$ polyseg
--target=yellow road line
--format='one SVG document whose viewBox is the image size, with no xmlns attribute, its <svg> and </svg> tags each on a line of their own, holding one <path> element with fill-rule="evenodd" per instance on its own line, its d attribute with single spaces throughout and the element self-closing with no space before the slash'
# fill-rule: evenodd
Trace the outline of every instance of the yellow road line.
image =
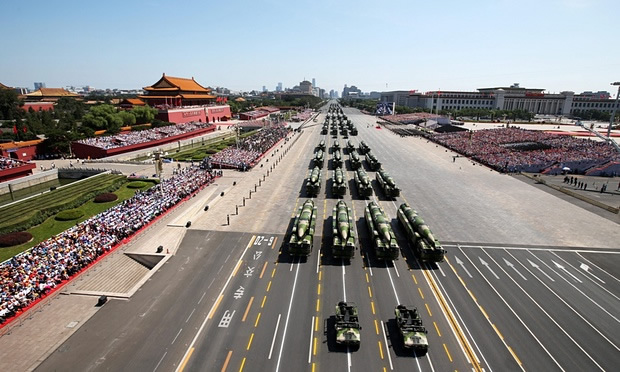
<svg viewBox="0 0 620 372">
<path fill-rule="evenodd" d="M 215 305 L 210 313 L 209 312 L 208 318 L 211 319 L 212 319 L 213 316 L 223 297 L 223 295 L 220 295 L 217 300 L 215 304 Z"/>
<path fill-rule="evenodd" d="M 268 285 L 266 289 L 266 292 L 269 292 L 270 290 L 270 286 L 271 288 L 272 281 L 269 281 Z"/>
<path fill-rule="evenodd" d="M 425 303 L 425 305 L 429 314 L 429 316 L 431 316 L 432 318 L 432 313 L 429 306 L 428 307 L 428 303 Z"/>
<path fill-rule="evenodd" d="M 229 362 L 233 351 L 231 349 L 228 353 L 224 363 L 222 367 L 221 372 L 225 372 L 227 368 Z"/>
<path fill-rule="evenodd" d="M 498 335 L 503 341 L 504 339 L 504 338 L 500 331 L 499 330 L 494 323 L 493 325 L 492 323 L 492 326 Z"/>
<path fill-rule="evenodd" d="M 261 314 L 260 311 L 257 315 L 257 316 L 254 327 L 256 328 L 259 322 L 260 316 L 261 318 Z"/>
<path fill-rule="evenodd" d="M 278 239 L 278 237 L 275 237 L 271 247 L 272 250 L 276 245 L 276 243 Z"/>
<path fill-rule="evenodd" d="M 378 345 L 380 353 L 380 356 L 383 361 L 384 357 L 382 345 L 381 341 L 378 341 Z"/>
<path fill-rule="evenodd" d="M 320 299 L 317 299 L 316 306 L 316 311 L 319 312 L 320 306 Z"/>
<path fill-rule="evenodd" d="M 182 362 L 179 368 L 179 372 L 182 372 L 184 369 L 192 354 L 194 350 L 194 347 L 190 348 L 189 352 L 185 358 Z"/>
<path fill-rule="evenodd" d="M 320 270 L 318 276 L 318 280 L 321 281 L 322 277 L 322 270 Z"/>
<path fill-rule="evenodd" d="M 368 285 L 368 289 L 369 297 L 373 298 L 372 297 L 372 292 L 370 287 Z"/>
<path fill-rule="evenodd" d="M 440 338 L 441 336 L 441 332 L 439 330 L 438 326 L 436 322 L 433 322 L 437 332 L 439 336 Z"/>
<path fill-rule="evenodd" d="M 515 353 L 511 347 L 507 345 L 508 348 L 511 353 L 516 361 L 517 361 L 520 366 L 522 366 L 522 363 Z"/>
<path fill-rule="evenodd" d="M 366 271 L 365 275 L 367 283 L 369 283 L 369 277 L 367 272 Z"/>
<path fill-rule="evenodd" d="M 312 366 L 312 372 L 315 372 L 315 364 L 313 361 Z"/>
<path fill-rule="evenodd" d="M 489 317 L 485 310 L 484 309 L 481 305 L 478 305 L 481 311 L 486 318 L 489 319 Z"/>
<path fill-rule="evenodd" d="M 267 296 L 265 295 L 261 304 L 261 308 L 263 308 L 267 298 Z"/>
<path fill-rule="evenodd" d="M 444 342 L 443 346 L 448 357 L 451 363 L 452 361 L 453 363 L 453 360 L 449 352 L 446 344 Z"/>
<path fill-rule="evenodd" d="M 374 322 L 375 324 L 376 334 L 379 334 L 379 328 L 377 319 L 375 319 Z"/>
<path fill-rule="evenodd" d="M 259 277 L 259 279 L 262 279 L 263 276 L 267 266 L 268 262 L 265 262 L 263 268 Z"/>
<path fill-rule="evenodd" d="M 316 333 L 318 331 L 319 323 L 319 317 L 316 317 L 315 320 L 315 329 L 314 329 Z"/>
<path fill-rule="evenodd" d="M 236 267 L 235 268 L 232 275 L 234 277 L 236 274 L 240 266 L 241 266 L 242 260 L 239 260 Z"/>
<path fill-rule="evenodd" d="M 240 372 L 244 371 L 243 370 L 246 359 L 245 357 L 244 357 L 241 364 L 239 371 Z"/>
<path fill-rule="evenodd" d="M 412 274 L 412 278 L 413 278 L 415 284 L 417 285 L 418 283 L 416 278 L 414 274 Z"/>
<path fill-rule="evenodd" d="M 250 309 L 253 302 L 254 297 L 251 297 L 248 304 L 246 308 L 246 310 L 242 319 L 242 322 L 246 322 L 245 321 Z"/>
<path fill-rule="evenodd" d="M 275 275 L 276 269 L 275 267 L 272 271 L 271 277 L 273 278 Z"/>
<path fill-rule="evenodd" d="M 321 291 L 321 285 L 322 284 L 318 283 L 317 288 L 317 294 L 320 295 Z"/>
<path fill-rule="evenodd" d="M 371 301 L 371 306 L 373 315 L 375 315 L 375 310 L 374 301 Z"/>
<path fill-rule="evenodd" d="M 419 293 L 422 299 L 424 299 L 424 296 L 421 288 L 419 287 L 418 286 Z"/>
<path fill-rule="evenodd" d="M 254 335 L 254 333 L 252 333 L 249 340 L 246 350 L 248 350 L 249 351 L 251 346 Z"/>
<path fill-rule="evenodd" d="M 469 293 L 473 300 L 477 303 L 477 299 L 476 298 L 471 290 L 468 290 Z"/>
<path fill-rule="evenodd" d="M 313 355 L 315 355 L 316 357 L 317 349 L 317 337 L 314 337 L 313 348 Z"/>
</svg>

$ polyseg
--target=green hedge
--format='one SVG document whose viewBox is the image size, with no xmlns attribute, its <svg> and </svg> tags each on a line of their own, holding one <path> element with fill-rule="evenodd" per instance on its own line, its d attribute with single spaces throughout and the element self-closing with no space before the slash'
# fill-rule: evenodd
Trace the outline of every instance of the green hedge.
<svg viewBox="0 0 620 372">
<path fill-rule="evenodd" d="M 143 188 L 143 187 L 147 186 L 147 183 L 143 181 L 134 181 L 130 182 L 126 185 L 128 188 L 135 189 Z"/>
<path fill-rule="evenodd" d="M 75 220 L 83 216 L 84 212 L 78 209 L 68 209 L 70 210 L 65 210 L 60 212 L 56 214 L 55 219 L 59 221 L 68 221 Z"/>
<path fill-rule="evenodd" d="M 86 180 L 68 185 L 62 188 L 19 202 L 0 208 L 0 234 L 17 231 L 22 231 L 39 224 L 49 217 L 54 215 L 63 210 L 75 208 L 94 198 L 98 194 L 115 191 L 126 181 L 126 177 L 121 175 L 104 174 L 91 177 Z"/>
</svg>

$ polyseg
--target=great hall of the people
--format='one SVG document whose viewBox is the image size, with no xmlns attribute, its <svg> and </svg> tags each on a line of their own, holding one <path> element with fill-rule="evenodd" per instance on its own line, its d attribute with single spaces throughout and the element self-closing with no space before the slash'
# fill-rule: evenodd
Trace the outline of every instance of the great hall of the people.
<svg viewBox="0 0 620 372">
<path fill-rule="evenodd" d="M 398 105 L 414 108 L 425 108 L 439 111 L 444 110 L 478 109 L 511 110 L 521 109 L 537 114 L 564 115 L 577 115 L 581 112 L 592 110 L 612 112 L 615 102 L 607 92 L 586 92 L 579 94 L 569 91 L 563 91 L 559 93 L 548 93 L 541 89 L 520 87 L 518 83 L 507 87 L 480 88 L 475 91 L 431 91 L 423 93 L 412 91 L 399 91 L 381 92 L 381 102 L 394 102 Z"/>
</svg>

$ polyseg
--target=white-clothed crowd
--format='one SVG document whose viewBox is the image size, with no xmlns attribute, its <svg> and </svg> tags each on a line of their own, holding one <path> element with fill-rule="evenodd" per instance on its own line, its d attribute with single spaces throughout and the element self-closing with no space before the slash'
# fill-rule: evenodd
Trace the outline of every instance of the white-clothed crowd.
<svg viewBox="0 0 620 372">
<path fill-rule="evenodd" d="M 94 261 L 124 239 L 130 236 L 201 187 L 211 182 L 213 178 L 211 171 L 192 166 L 180 169 L 171 177 L 145 191 L 137 191 L 133 197 L 47 240 L 1 264 L 0 265 L 0 323 L 35 301 Z"/>
<path fill-rule="evenodd" d="M 22 166 L 26 164 L 25 162 L 18 160 L 5 157 L 0 157 L 0 170 L 3 170 Z"/>
<path fill-rule="evenodd" d="M 169 137 L 194 131 L 212 126 L 213 124 L 198 122 L 192 122 L 180 124 L 172 125 L 140 131 L 135 131 L 108 136 L 94 137 L 80 140 L 76 142 L 104 149 L 109 149 L 128 146 L 141 143 L 149 142 Z"/>
</svg>

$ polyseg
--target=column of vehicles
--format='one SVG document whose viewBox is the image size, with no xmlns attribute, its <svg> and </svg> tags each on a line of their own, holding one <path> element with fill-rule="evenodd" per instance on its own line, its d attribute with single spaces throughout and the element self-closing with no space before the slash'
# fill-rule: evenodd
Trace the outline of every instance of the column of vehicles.
<svg viewBox="0 0 620 372">
<path fill-rule="evenodd" d="M 397 212 L 397 218 L 401 226 L 406 232 L 408 242 L 416 256 L 423 262 L 442 262 L 446 253 L 420 215 L 406 203 L 402 203 Z M 378 203 L 370 201 L 365 208 L 364 216 L 373 244 L 375 256 L 379 259 L 386 260 L 395 260 L 399 258 L 400 248 L 390 222 L 382 208 Z M 344 200 L 340 200 L 334 208 L 332 215 L 333 230 L 332 253 L 334 257 L 353 258 L 355 254 L 356 242 L 351 211 Z M 313 233 L 308 236 L 291 236 L 289 243 L 294 248 L 288 250 L 293 256 L 310 256 L 313 246 L 313 236 L 316 213 L 307 213 L 308 202 L 314 204 L 313 199 L 308 199 L 300 208 L 294 222 L 294 230 L 299 235 L 300 231 Z M 326 148 L 325 142 L 321 139 L 312 162 L 314 166 L 306 180 L 306 192 L 308 196 L 313 197 L 318 196 L 321 186 L 321 168 L 324 161 L 322 149 Z M 345 171 L 341 168 L 342 161 L 339 142 L 336 140 L 332 146 L 334 166 L 332 188 L 333 195 L 341 196 L 346 194 L 346 178 Z M 400 190 L 396 185 L 392 177 L 381 167 L 376 173 L 377 181 L 387 197 L 394 198 L 400 196 Z M 354 173 L 354 179 L 359 196 L 371 196 L 373 191 L 370 179 L 363 167 L 358 166 Z M 362 141 L 360 149 L 365 147 L 369 154 L 370 148 Z M 356 152 L 352 151 L 348 154 L 352 160 Z M 312 225 L 312 229 L 304 227 Z"/>
</svg>

